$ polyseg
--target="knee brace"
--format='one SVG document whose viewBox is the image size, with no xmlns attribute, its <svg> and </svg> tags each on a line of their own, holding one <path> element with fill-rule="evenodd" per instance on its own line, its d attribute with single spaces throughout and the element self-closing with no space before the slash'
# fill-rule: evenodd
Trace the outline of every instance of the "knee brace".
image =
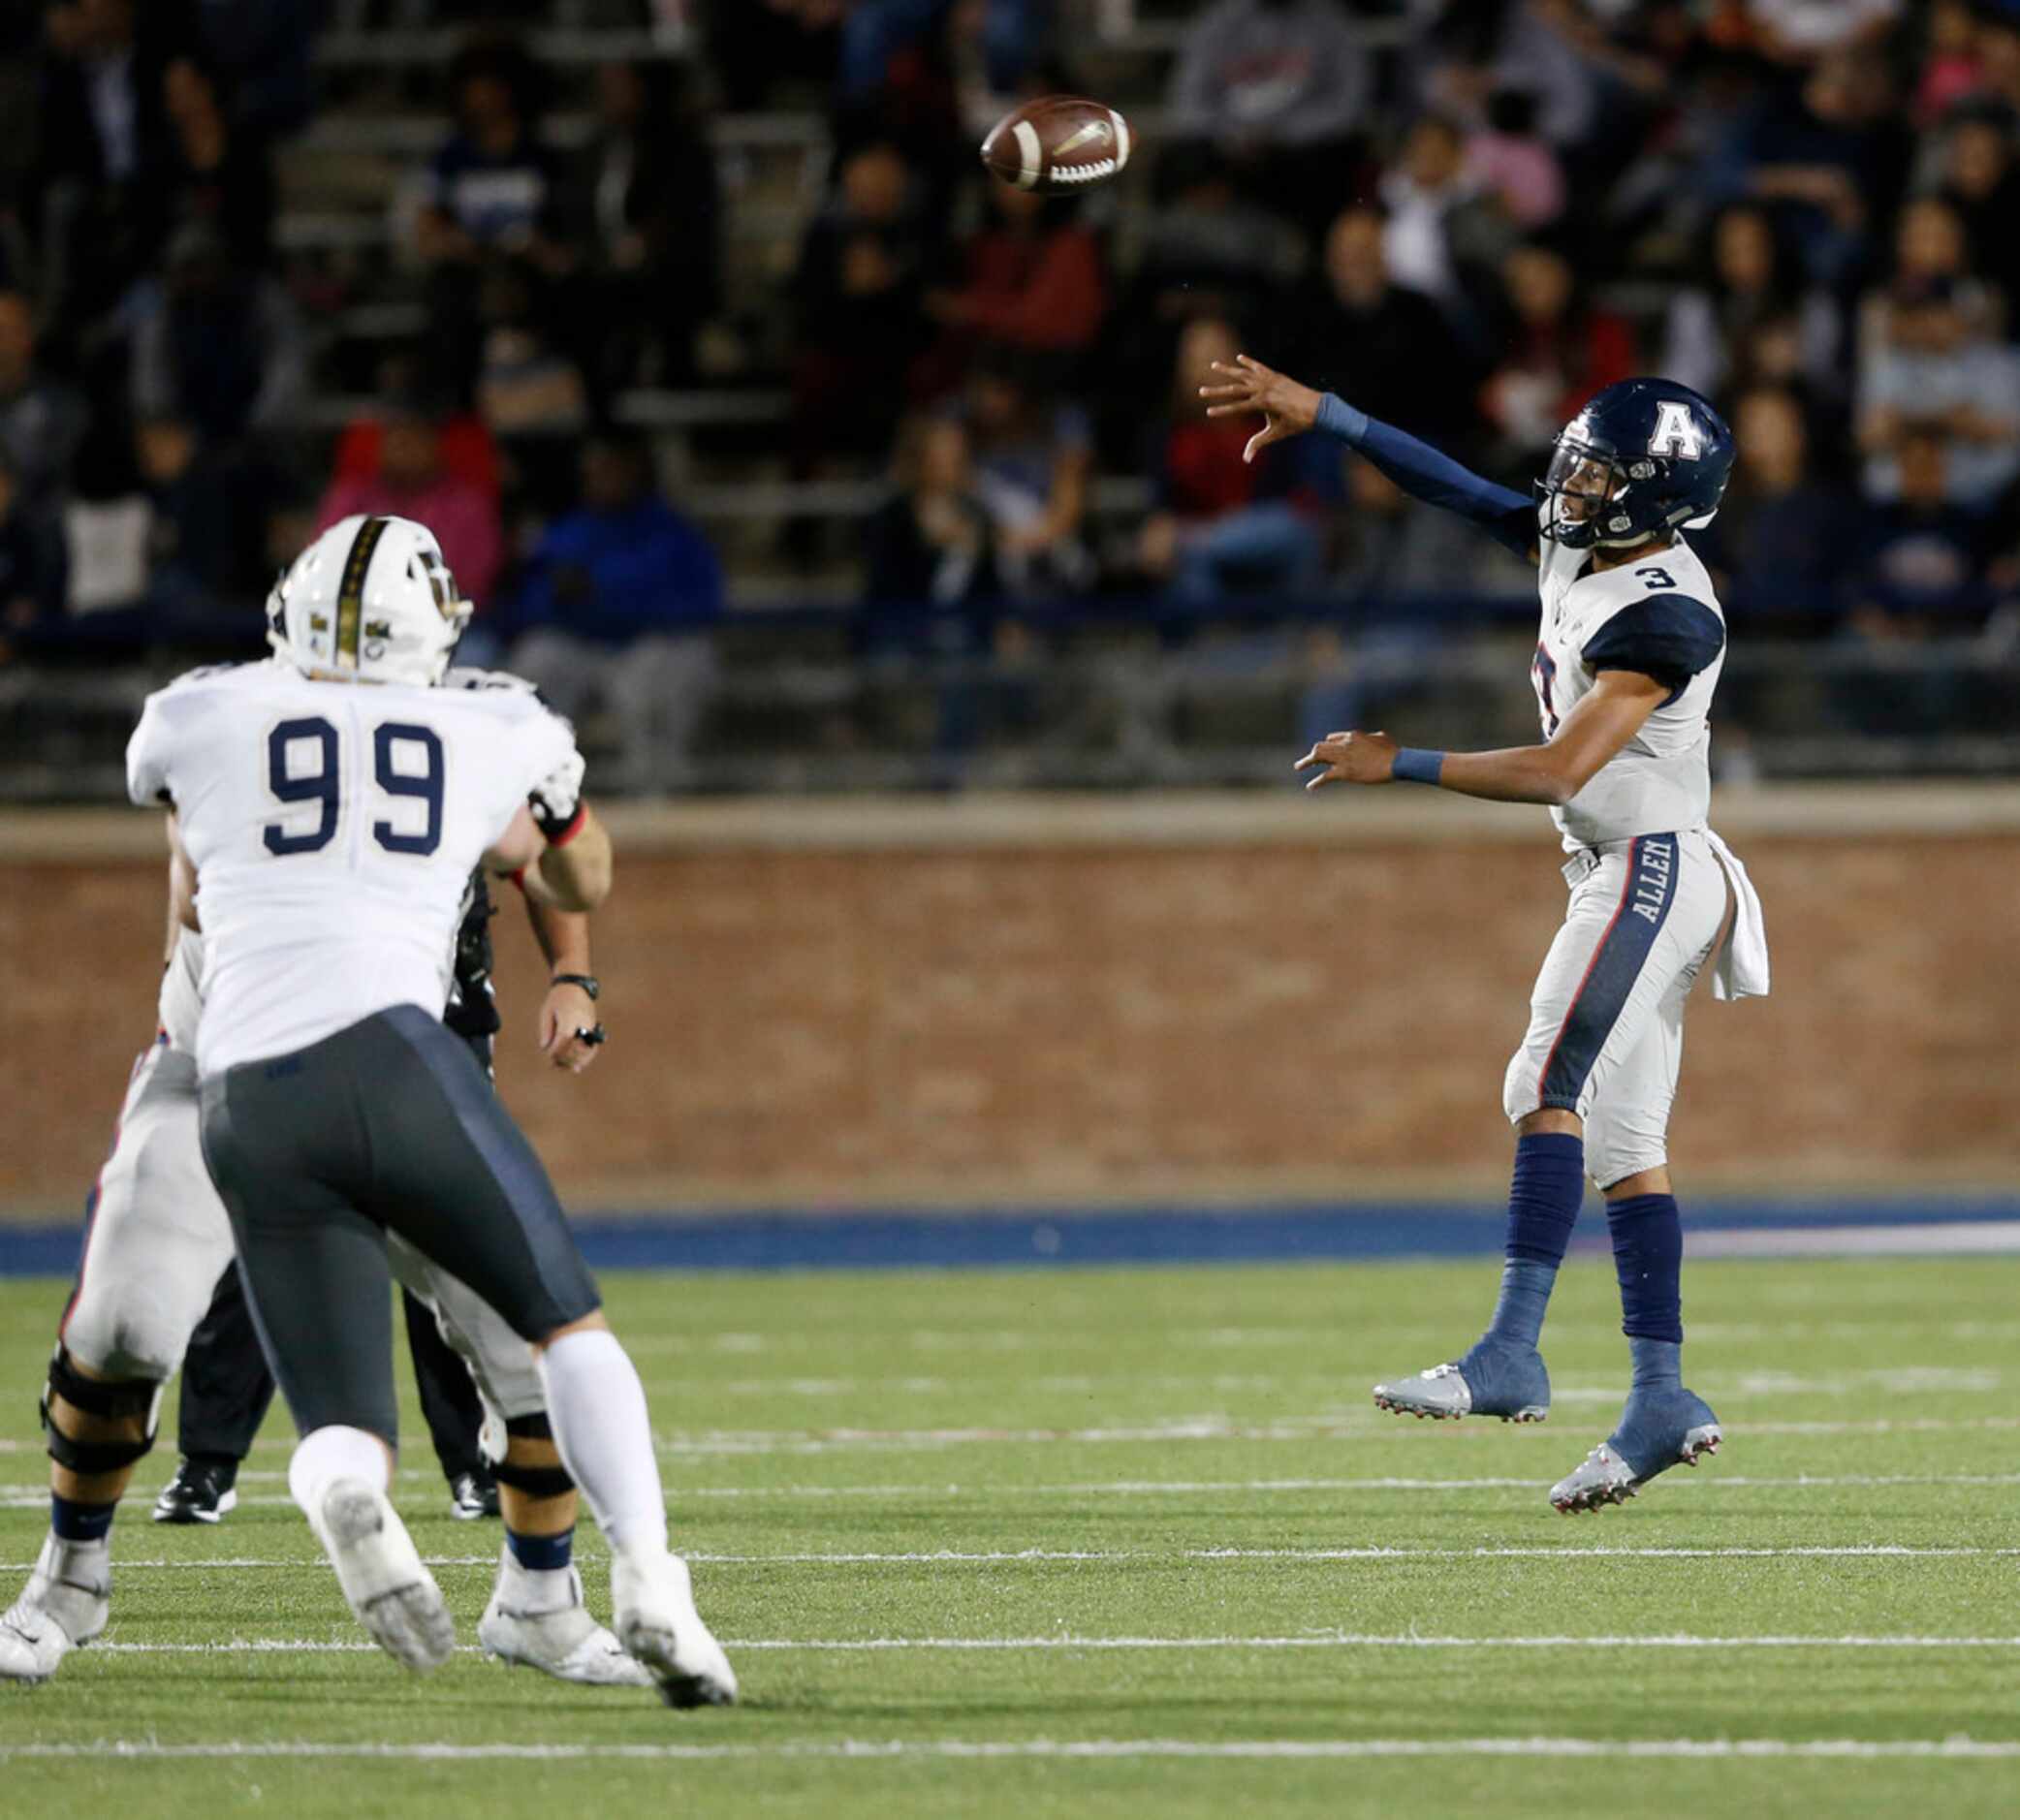
<svg viewBox="0 0 2020 1820">
<path fill-rule="evenodd" d="M 88 1477 L 123 1469 L 146 1456 L 154 1442 L 163 1383 L 143 1381 L 110 1382 L 84 1376 L 72 1363 L 66 1348 L 59 1343 L 52 1357 L 47 1382 L 39 1408 L 49 1457 L 65 1469 Z M 78 1440 L 64 1433 L 51 1417 L 51 1400 L 59 1396 L 74 1408 L 91 1416 L 108 1419 L 142 1417 L 146 1429 L 142 1439 Z"/>
<path fill-rule="evenodd" d="M 512 1461 L 509 1457 L 491 1461 L 491 1472 L 496 1482 L 535 1498 L 552 1498 L 573 1491 L 576 1488 L 575 1481 L 563 1465 L 526 1465 Z M 542 1411 L 507 1419 L 508 1451 L 510 1437 L 550 1441 L 553 1439 L 549 1416 Z"/>
</svg>

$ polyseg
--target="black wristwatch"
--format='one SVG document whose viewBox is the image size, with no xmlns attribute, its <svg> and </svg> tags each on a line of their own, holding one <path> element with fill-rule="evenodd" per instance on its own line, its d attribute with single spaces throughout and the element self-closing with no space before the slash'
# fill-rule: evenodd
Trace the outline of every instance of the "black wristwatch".
<svg viewBox="0 0 2020 1820">
<path fill-rule="evenodd" d="M 600 984 L 597 978 L 591 975 L 571 973 L 561 973 L 551 976 L 551 985 L 571 985 L 579 988 L 594 1002 L 600 998 Z"/>
</svg>

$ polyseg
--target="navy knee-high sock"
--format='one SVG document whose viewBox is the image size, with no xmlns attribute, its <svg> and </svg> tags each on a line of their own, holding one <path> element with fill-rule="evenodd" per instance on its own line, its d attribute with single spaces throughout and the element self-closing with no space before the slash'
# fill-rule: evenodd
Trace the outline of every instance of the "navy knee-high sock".
<svg viewBox="0 0 2020 1820">
<path fill-rule="evenodd" d="M 1635 1389 L 1656 1389 L 1680 1384 L 1680 1351 L 1684 1335 L 1681 1319 L 1680 1275 L 1682 1245 L 1679 1207 L 1674 1195 L 1648 1194 L 1608 1203 L 1607 1215 L 1623 1306 L 1623 1332 L 1629 1339 Z"/>
<path fill-rule="evenodd" d="M 1484 1338 L 1528 1347 L 1537 1345 L 1548 1302 L 1584 1193 L 1584 1160 L 1582 1136 L 1548 1132 L 1522 1137 L 1517 1144 L 1506 1232 L 1506 1255 L 1499 1298 Z"/>
</svg>

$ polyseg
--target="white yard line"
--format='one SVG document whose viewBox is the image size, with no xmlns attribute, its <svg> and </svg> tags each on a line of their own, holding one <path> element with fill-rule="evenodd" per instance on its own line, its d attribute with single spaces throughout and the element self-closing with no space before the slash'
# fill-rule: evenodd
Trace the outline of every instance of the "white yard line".
<svg viewBox="0 0 2020 1820">
<path fill-rule="evenodd" d="M 1026 1637 L 814 1639 L 722 1639 L 726 1651 L 836 1653 L 910 1652 L 1149 1651 L 1351 1649 L 1521 1650 L 1595 1649 L 1800 1649 L 2020 1650 L 2020 1636 L 1833 1636 L 1573 1635 L 1483 1637 L 1315 1632 L 1285 1636 L 1083 1636 L 1071 1634 Z M 156 1655 L 366 1653 L 378 1648 L 372 1642 L 294 1639 L 233 1639 L 209 1644 L 98 1642 L 88 1647 L 92 1655 L 108 1653 Z M 475 1646 L 461 1646 L 460 1654 L 482 1653 Z"/>
<path fill-rule="evenodd" d="M 1822 1558 L 1945 1559 L 2020 1556 L 2020 1548 L 1948 1547 L 1863 1544 L 1771 1547 L 1575 1547 L 1482 1546 L 1470 1548 L 1354 1547 L 1319 1548 L 1220 1548 L 1084 1550 L 1033 1548 L 1016 1551 L 813 1552 L 764 1553 L 685 1553 L 691 1564 L 748 1567 L 966 1564 L 1245 1562 L 1314 1563 L 1470 1559 L 1586 1560 L 1665 1560 Z M 138 1558 L 114 1557 L 117 1571 L 159 1569 L 176 1571 L 314 1569 L 324 1565 L 320 1557 Z M 495 1555 L 423 1556 L 428 1567 L 495 1567 Z M 600 1549 L 584 1549 L 577 1558 L 597 1565 L 609 1558 Z M 0 1572 L 30 1572 L 34 1561 L 0 1562 Z"/>
<path fill-rule="evenodd" d="M 1509 1477 L 1421 1478 L 1387 1476 L 1152 1481 L 1125 1480 L 1005 1486 L 950 1482 L 846 1485 L 685 1486 L 676 1482 L 668 1488 L 669 1502 L 677 1512 L 684 1503 L 701 1500 L 861 1498 L 901 1500 L 1134 1496 L 1290 1494 L 1367 1491 L 1441 1492 L 1541 1490 L 1549 1480 Z M 2020 1486 L 2020 1473 L 1754 1475 L 1728 1473 L 1714 1467 L 1706 1481 L 1721 1490 L 1812 1490 L 1961 1486 L 1995 1488 Z M 0 1482 L 0 1511 L 46 1508 L 47 1491 L 38 1481 Z M 240 1492 L 239 1507 L 293 1507 L 288 1495 Z M 284 1472 L 242 1472 L 241 1483 L 284 1481 Z M 399 1476 L 433 1482 L 435 1473 L 416 1470 Z M 136 1507 L 153 1493 L 136 1489 L 128 1507 Z M 418 1501 L 401 1498 L 411 1512 Z"/>
<path fill-rule="evenodd" d="M 1501 1758 L 1783 1760 L 1788 1759 L 1878 1759 L 2009 1760 L 2020 1756 L 2020 1742 L 1973 1740 L 1967 1737 L 1917 1740 L 1815 1739 L 1625 1739 L 1485 1737 L 1447 1739 L 1267 1740 L 1205 1742 L 1182 1739 L 1087 1740 L 783 1742 L 772 1744 L 517 1742 L 339 1743 L 315 1741 L 225 1741 L 188 1743 L 113 1740 L 82 1743 L 0 1743 L 0 1759 L 260 1760 L 290 1759 L 408 1762 L 817 1760 L 871 1762 L 906 1758 L 949 1760 L 1061 1759 L 1068 1760 L 1193 1759 L 1270 1760 Z"/>
</svg>

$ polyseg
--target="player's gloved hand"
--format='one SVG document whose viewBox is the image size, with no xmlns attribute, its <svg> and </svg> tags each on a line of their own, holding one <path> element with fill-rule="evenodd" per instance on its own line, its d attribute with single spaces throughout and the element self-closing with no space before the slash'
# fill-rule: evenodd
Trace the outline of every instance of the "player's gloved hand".
<svg viewBox="0 0 2020 1820">
<path fill-rule="evenodd" d="M 577 1074 L 584 1072 L 594 1059 L 604 1040 L 594 1002 L 583 987 L 563 980 L 551 986 L 540 1012 L 540 1047 L 555 1067 Z"/>
<path fill-rule="evenodd" d="M 1317 742 L 1304 758 L 1295 762 L 1294 769 L 1300 772 L 1314 769 L 1319 773 L 1307 781 L 1307 789 L 1315 789 L 1331 782 L 1380 784 L 1391 782 L 1399 743 L 1385 733 L 1337 732 Z"/>
<path fill-rule="evenodd" d="M 551 842 L 562 839 L 572 831 L 582 809 L 582 790 L 585 769 L 584 761 L 579 750 L 571 748 L 566 760 L 534 787 L 528 796 L 529 808 L 542 832 Z"/>
</svg>

